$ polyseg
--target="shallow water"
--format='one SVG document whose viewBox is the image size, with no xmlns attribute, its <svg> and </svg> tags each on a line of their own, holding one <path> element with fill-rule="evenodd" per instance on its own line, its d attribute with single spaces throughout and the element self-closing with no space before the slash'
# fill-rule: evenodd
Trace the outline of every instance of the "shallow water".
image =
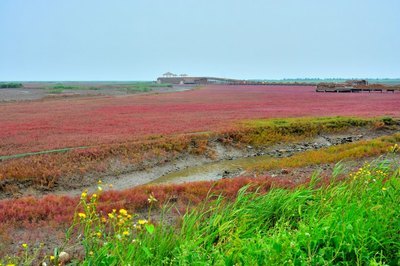
<svg viewBox="0 0 400 266">
<path fill-rule="evenodd" d="M 202 165 L 191 167 L 177 171 L 164 175 L 157 179 L 151 182 L 152 184 L 169 183 L 178 183 L 198 181 L 202 181 L 217 180 L 223 178 L 224 174 L 229 176 L 232 175 L 236 175 L 237 176 L 244 173 L 247 167 L 252 164 L 267 160 L 272 157 L 268 155 L 261 156 L 242 158 L 231 160 L 224 160 L 216 162 L 208 163 Z M 226 173 L 226 171 L 230 173 Z"/>
</svg>

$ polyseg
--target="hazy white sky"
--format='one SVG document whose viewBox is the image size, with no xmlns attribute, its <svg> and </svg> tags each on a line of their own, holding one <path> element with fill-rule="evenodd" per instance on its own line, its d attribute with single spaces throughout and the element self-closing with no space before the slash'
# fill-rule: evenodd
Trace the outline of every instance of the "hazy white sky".
<svg viewBox="0 0 400 266">
<path fill-rule="evenodd" d="M 400 0 L 392 0 L 210 0 L 68 0 L 0 0 L 0 80 L 153 80 L 166 71 L 181 73 L 238 78 L 340 77 L 400 77 Z"/>
</svg>

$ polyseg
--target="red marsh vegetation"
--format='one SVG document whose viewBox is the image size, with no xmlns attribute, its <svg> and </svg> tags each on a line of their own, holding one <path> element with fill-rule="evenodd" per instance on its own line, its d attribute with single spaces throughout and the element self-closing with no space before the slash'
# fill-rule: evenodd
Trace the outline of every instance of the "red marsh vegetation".
<svg viewBox="0 0 400 266">
<path fill-rule="evenodd" d="M 6 155 L 59 148 L 111 143 L 132 140 L 151 135 L 169 134 L 216 130 L 231 126 L 232 122 L 244 119 L 260 118 L 312 116 L 356 116 L 373 117 L 386 115 L 398 117 L 400 113 L 400 93 L 363 93 L 355 94 L 315 93 L 315 87 L 311 86 L 229 86 L 213 85 L 185 92 L 117 97 L 104 97 L 69 99 L 57 99 L 37 101 L 9 103 L 0 105 L 0 155 Z"/>
</svg>

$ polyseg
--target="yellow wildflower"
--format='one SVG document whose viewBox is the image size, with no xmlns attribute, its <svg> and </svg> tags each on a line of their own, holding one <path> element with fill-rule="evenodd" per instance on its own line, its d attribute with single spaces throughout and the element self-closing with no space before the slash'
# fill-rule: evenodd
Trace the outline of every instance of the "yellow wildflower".
<svg viewBox="0 0 400 266">
<path fill-rule="evenodd" d="M 120 209 L 119 212 L 121 215 L 125 216 L 129 213 L 126 212 L 128 211 L 124 209 Z"/>
<path fill-rule="evenodd" d="M 101 186 L 98 186 L 98 191 L 101 192 L 103 190 Z"/>
<path fill-rule="evenodd" d="M 82 192 L 81 197 L 83 199 L 87 197 L 87 192 L 83 191 L 85 192 Z"/>
<path fill-rule="evenodd" d="M 102 184 L 102 181 L 100 180 L 98 180 L 98 184 Z"/>
<path fill-rule="evenodd" d="M 382 187 L 382 191 L 386 191 L 388 189 L 386 187 Z"/>
<path fill-rule="evenodd" d="M 55 258 L 53 255 L 50 255 L 50 259 L 52 262 Z"/>
<path fill-rule="evenodd" d="M 86 218 L 86 214 L 84 213 L 78 213 L 78 215 L 80 218 L 85 219 Z"/>
<path fill-rule="evenodd" d="M 152 193 L 151 195 L 150 193 L 148 200 L 149 203 L 156 202 L 157 202 L 157 200 Z"/>
<path fill-rule="evenodd" d="M 141 225 L 147 224 L 149 222 L 145 219 L 141 219 L 137 221 L 139 222 L 138 223 Z"/>
<path fill-rule="evenodd" d="M 128 236 L 129 235 L 129 231 L 124 231 L 123 234 L 124 236 Z"/>
<path fill-rule="evenodd" d="M 108 213 L 108 217 L 112 219 L 115 217 L 113 213 Z"/>
<path fill-rule="evenodd" d="M 25 250 L 26 249 L 28 248 L 28 245 L 25 243 L 23 243 L 22 246 Z"/>
<path fill-rule="evenodd" d="M 102 235 L 101 232 L 97 232 L 96 234 L 99 239 Z"/>
</svg>

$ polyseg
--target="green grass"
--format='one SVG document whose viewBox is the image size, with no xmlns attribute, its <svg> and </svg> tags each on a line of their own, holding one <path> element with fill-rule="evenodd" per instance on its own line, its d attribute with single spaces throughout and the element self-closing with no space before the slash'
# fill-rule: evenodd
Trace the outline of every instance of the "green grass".
<svg viewBox="0 0 400 266">
<path fill-rule="evenodd" d="M 48 93 L 51 94 L 60 94 L 64 92 L 64 89 L 60 88 L 55 88 L 48 90 Z"/>
<path fill-rule="evenodd" d="M 60 93 L 64 91 L 65 90 L 97 90 L 106 89 L 127 90 L 127 92 L 146 92 L 151 91 L 152 88 L 165 87 L 172 87 L 172 84 L 160 84 L 152 82 L 133 82 L 135 83 L 123 84 L 120 85 L 116 84 L 109 85 L 109 87 L 102 85 L 99 87 L 84 85 L 78 84 L 80 85 L 67 85 L 60 83 L 57 84 L 53 86 L 47 87 L 48 90 L 49 88 L 49 93 Z"/>
<path fill-rule="evenodd" d="M 151 88 L 147 86 L 139 85 L 141 86 L 136 86 L 128 87 L 126 88 L 127 92 L 131 93 L 140 92 L 147 92 L 151 91 Z"/>
<path fill-rule="evenodd" d="M 180 265 L 386 265 L 398 265 L 400 261 L 400 209 L 398 205 L 400 201 L 400 187 L 398 166 L 390 165 L 389 161 L 381 160 L 365 166 L 345 181 L 333 181 L 322 186 L 318 185 L 318 177 L 314 176 L 310 184 L 293 190 L 274 189 L 264 195 L 244 188 L 239 192 L 235 201 L 230 202 L 220 197 L 188 212 L 178 227 L 163 224 L 134 230 L 128 229 L 129 235 L 123 236 L 121 231 L 115 227 L 93 226 L 99 218 L 92 207 L 86 209 L 87 218 L 81 220 L 80 225 L 86 238 L 84 242 L 87 257 L 79 263 L 83 265 L 161 265 L 165 264 Z M 91 237 L 100 231 L 100 237 Z M 115 221 L 110 224 L 119 223 Z"/>
<path fill-rule="evenodd" d="M 73 86 L 61 84 L 58 84 L 54 86 L 53 85 L 52 89 L 69 90 L 80 89 L 84 87 L 80 86 Z"/>
<path fill-rule="evenodd" d="M 0 88 L 21 88 L 23 87 L 22 83 L 10 82 L 8 83 L 0 82 Z"/>
<path fill-rule="evenodd" d="M 138 92 L 148 92 L 152 90 L 153 88 L 164 87 L 172 87 L 172 85 L 170 84 L 164 84 L 152 83 L 144 82 L 142 83 L 138 83 L 130 85 L 127 87 L 126 88 L 127 92 L 133 93 Z"/>
<path fill-rule="evenodd" d="M 366 165 L 343 180 L 337 180 L 341 170 L 340 163 L 334 170 L 330 180 L 322 180 L 315 174 L 309 183 L 293 190 L 274 188 L 263 194 L 258 192 L 256 188 L 249 186 L 242 188 L 233 202 L 217 195 L 210 195 L 207 201 L 203 204 L 189 210 L 177 225 L 161 221 L 140 220 L 123 210 L 116 210 L 108 214 L 102 214 L 97 208 L 97 197 L 82 194 L 79 210 L 76 214 L 75 222 L 67 236 L 72 237 L 71 233 L 78 229 L 85 256 L 82 260 L 77 259 L 73 262 L 80 265 L 400 265 L 400 169 L 390 158 L 393 154 L 387 154 L 388 159 L 379 159 Z M 52 261 L 57 265 L 59 252 L 57 248 Z M 30 249 L 26 248 L 26 262 L 30 257 Z M 392 146 L 392 152 L 399 152 L 398 146 Z M 154 199 L 150 196 L 149 201 L 153 207 Z"/>
</svg>

